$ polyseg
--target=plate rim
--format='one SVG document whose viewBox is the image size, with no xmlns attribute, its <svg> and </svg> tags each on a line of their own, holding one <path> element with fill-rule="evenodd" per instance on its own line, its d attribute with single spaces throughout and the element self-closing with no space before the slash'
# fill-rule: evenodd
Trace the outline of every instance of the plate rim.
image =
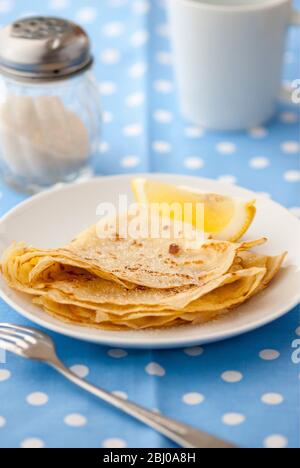
<svg viewBox="0 0 300 468">
<path fill-rule="evenodd" d="M 142 334 L 140 341 L 134 341 L 132 337 L 124 338 L 123 332 L 112 332 L 104 331 L 102 336 L 95 334 L 101 330 L 70 325 L 55 319 L 56 323 L 47 322 L 47 318 L 32 316 L 32 312 L 27 312 L 23 307 L 14 302 L 6 293 L 0 284 L 0 297 L 15 311 L 27 319 L 36 324 L 59 334 L 84 341 L 91 342 L 107 346 L 118 346 L 123 348 L 144 349 L 157 349 L 178 348 L 222 341 L 242 335 L 260 328 L 277 320 L 288 313 L 300 303 L 300 291 L 296 293 L 294 298 L 287 304 L 279 309 L 276 313 L 271 316 L 263 317 L 261 320 L 231 329 L 227 331 L 213 331 L 201 339 L 194 337 L 190 339 L 186 336 L 174 338 L 159 338 L 159 334 L 155 336 L 155 340 Z M 160 179 L 164 177 L 173 178 L 182 178 L 189 179 L 197 184 L 201 183 L 201 181 L 216 184 L 226 192 L 230 186 L 245 193 L 245 196 L 254 196 L 258 199 L 264 198 L 255 192 L 243 187 L 233 184 L 229 186 L 227 183 L 214 179 L 181 174 L 163 173 L 134 173 L 132 174 L 119 174 L 108 176 L 99 176 L 91 179 L 70 184 L 62 185 L 44 191 L 26 199 L 12 208 L 0 218 L 0 227 L 20 210 L 37 202 L 39 202 L 55 193 L 69 191 L 80 185 L 89 185 L 93 183 L 99 183 L 104 180 L 114 180 L 121 179 L 126 181 L 136 177 L 143 177 Z M 300 221 L 290 213 L 288 209 L 274 200 L 270 199 L 269 201 L 273 206 L 286 212 L 300 229 Z M 71 327 L 75 327 L 74 331 Z M 106 332 L 109 336 L 105 336 Z"/>
</svg>

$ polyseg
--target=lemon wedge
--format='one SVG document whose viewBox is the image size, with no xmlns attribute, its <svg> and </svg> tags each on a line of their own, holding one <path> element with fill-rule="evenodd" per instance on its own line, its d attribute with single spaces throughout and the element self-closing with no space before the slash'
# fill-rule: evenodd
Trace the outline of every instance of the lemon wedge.
<svg viewBox="0 0 300 468">
<path fill-rule="evenodd" d="M 246 201 L 240 198 L 233 198 L 226 196 L 217 194 L 194 191 L 176 186 L 142 178 L 137 178 L 132 181 L 132 188 L 137 202 L 141 204 L 152 204 L 158 207 L 160 215 L 169 217 L 178 221 L 183 221 L 191 224 L 198 230 L 203 231 L 213 239 L 228 240 L 234 243 L 241 238 L 249 228 L 256 214 L 255 200 Z M 176 206 L 181 206 L 181 210 L 176 210 L 169 207 Z"/>
</svg>

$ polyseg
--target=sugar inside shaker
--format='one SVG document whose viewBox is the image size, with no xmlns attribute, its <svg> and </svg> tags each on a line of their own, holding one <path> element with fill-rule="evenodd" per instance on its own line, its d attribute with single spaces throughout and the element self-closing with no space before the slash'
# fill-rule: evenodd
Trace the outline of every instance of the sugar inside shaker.
<svg viewBox="0 0 300 468">
<path fill-rule="evenodd" d="M 98 89 L 92 70 L 93 61 L 89 37 L 83 29 L 74 23 L 63 19 L 51 17 L 31 17 L 11 23 L 0 30 L 0 169 L 2 177 L 9 183 L 24 191 L 35 191 L 62 182 L 73 181 L 91 172 L 91 160 L 97 153 L 101 123 L 101 113 Z"/>
</svg>

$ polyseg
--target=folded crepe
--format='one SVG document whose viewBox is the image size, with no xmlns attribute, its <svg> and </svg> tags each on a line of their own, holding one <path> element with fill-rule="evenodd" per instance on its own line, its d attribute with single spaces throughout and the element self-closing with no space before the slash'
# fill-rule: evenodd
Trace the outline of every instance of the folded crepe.
<svg viewBox="0 0 300 468">
<path fill-rule="evenodd" d="M 79 325 L 112 330 L 138 329 L 174 326 L 186 323 L 202 323 L 215 318 L 238 306 L 267 286 L 279 270 L 284 260 L 285 254 L 275 257 L 269 257 L 248 252 L 252 247 L 266 243 L 265 238 L 251 242 L 233 243 L 224 241 L 208 240 L 196 248 L 183 240 L 157 239 L 142 239 L 123 238 L 117 233 L 99 237 L 97 226 L 93 226 L 64 248 L 42 250 L 29 247 L 21 243 L 14 244 L 4 253 L 1 264 L 2 274 L 10 287 L 33 296 L 33 302 L 43 307 L 46 312 L 63 321 Z"/>
<path fill-rule="evenodd" d="M 222 280 L 223 285 L 211 291 L 181 310 L 173 309 L 149 307 L 137 306 L 134 311 L 127 308 L 107 307 L 107 305 L 86 304 L 64 295 L 58 290 L 33 299 L 35 303 L 41 305 L 52 315 L 57 316 L 70 323 L 80 323 L 90 327 L 92 323 L 97 327 L 110 330 L 155 328 L 160 327 L 173 326 L 189 322 L 196 323 L 204 323 L 226 313 L 230 309 L 246 301 L 258 288 L 267 273 L 266 268 L 253 268 L 225 276 Z"/>
</svg>

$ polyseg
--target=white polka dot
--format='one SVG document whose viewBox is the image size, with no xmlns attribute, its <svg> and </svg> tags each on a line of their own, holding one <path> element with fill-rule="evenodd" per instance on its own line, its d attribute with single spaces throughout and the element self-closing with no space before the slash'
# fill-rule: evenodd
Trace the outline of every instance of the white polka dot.
<svg viewBox="0 0 300 468">
<path fill-rule="evenodd" d="M 156 110 L 153 115 L 154 118 L 157 122 L 162 123 L 170 123 L 173 119 L 173 115 L 171 112 L 164 110 Z"/>
<path fill-rule="evenodd" d="M 188 138 L 195 139 L 200 138 L 204 135 L 204 131 L 202 128 L 194 126 L 190 126 L 192 127 L 187 127 L 185 130 L 185 134 Z"/>
<path fill-rule="evenodd" d="M 144 62 L 138 62 L 129 68 L 129 75 L 133 78 L 138 78 L 142 77 L 146 73 L 147 69 L 148 68 L 146 63 Z"/>
<path fill-rule="evenodd" d="M 157 376 L 161 377 L 165 375 L 165 369 L 160 365 L 154 362 L 150 362 L 145 368 L 146 373 L 147 373 L 150 375 Z"/>
<path fill-rule="evenodd" d="M 112 122 L 114 118 L 113 114 L 111 112 L 105 111 L 104 111 L 102 116 L 103 120 L 104 123 L 107 124 Z"/>
<path fill-rule="evenodd" d="M 103 34 L 108 37 L 113 38 L 118 37 L 122 35 L 124 31 L 124 27 L 123 23 L 119 22 L 109 22 L 111 23 L 107 23 L 103 28 Z"/>
<path fill-rule="evenodd" d="M 127 400 L 128 398 L 128 394 L 127 396 L 126 392 L 120 391 L 113 391 L 112 393 L 116 396 L 124 400 Z"/>
<path fill-rule="evenodd" d="M 108 354 L 110 357 L 118 359 L 126 357 L 128 355 L 127 351 L 126 351 L 122 349 L 110 349 L 108 352 Z"/>
<path fill-rule="evenodd" d="M 103 441 L 102 446 L 105 448 L 123 448 L 127 447 L 127 445 L 125 441 L 123 439 L 119 438 L 111 438 Z"/>
<path fill-rule="evenodd" d="M 132 11 L 136 14 L 145 14 L 149 12 L 150 8 L 150 2 L 146 0 L 137 0 L 139 1 L 134 1 L 132 5 Z"/>
<path fill-rule="evenodd" d="M 45 405 L 48 401 L 49 399 L 48 395 L 42 392 L 34 392 L 27 396 L 26 400 L 28 404 L 32 405 L 33 406 L 41 406 Z"/>
<path fill-rule="evenodd" d="M 156 54 L 156 60 L 159 64 L 167 66 L 171 65 L 173 62 L 173 58 L 171 53 L 162 51 Z"/>
<path fill-rule="evenodd" d="M 264 138 L 268 133 L 266 129 L 267 128 L 261 127 L 255 127 L 249 130 L 249 135 L 253 138 Z"/>
<path fill-rule="evenodd" d="M 259 357 L 263 360 L 268 361 L 272 361 L 277 359 L 280 357 L 280 353 L 278 351 L 271 349 L 264 349 L 266 350 L 262 350 L 259 354 Z"/>
<path fill-rule="evenodd" d="M 70 370 L 79 377 L 82 378 L 86 378 L 89 374 L 90 371 L 88 367 L 84 365 L 78 364 L 71 366 Z"/>
<path fill-rule="evenodd" d="M 296 335 L 299 336 L 300 336 L 300 325 L 295 331 Z"/>
<path fill-rule="evenodd" d="M 143 93 L 138 93 L 140 92 L 128 95 L 125 102 L 128 107 L 138 107 L 142 105 L 144 103 L 145 99 L 145 94 Z"/>
<path fill-rule="evenodd" d="M 236 383 L 240 382 L 243 378 L 243 376 L 240 372 L 234 371 L 227 371 L 223 373 L 221 377 L 223 381 L 227 382 L 228 383 Z"/>
<path fill-rule="evenodd" d="M 108 152 L 110 148 L 110 145 L 106 142 L 101 142 L 99 146 L 99 150 L 101 154 L 104 154 Z"/>
<path fill-rule="evenodd" d="M 149 38 L 149 34 L 148 31 L 144 30 L 139 30 L 141 31 L 137 31 L 131 36 L 130 41 L 131 45 L 135 47 L 139 47 L 143 45 L 147 42 Z"/>
<path fill-rule="evenodd" d="M 295 182 L 299 182 L 300 180 L 300 171 L 298 170 L 289 170 L 284 173 L 284 178 L 287 182 L 291 182 L 291 183 Z"/>
<path fill-rule="evenodd" d="M 290 124 L 291 123 L 296 123 L 298 120 L 298 116 L 296 112 L 282 112 L 280 115 L 280 120 L 284 123 Z"/>
<path fill-rule="evenodd" d="M 300 218 L 300 207 L 292 207 L 291 209 L 290 207 L 290 212 L 295 216 L 299 218 Z"/>
<path fill-rule="evenodd" d="M 156 80 L 154 83 L 154 89 L 158 92 L 162 93 L 167 94 L 173 91 L 173 84 L 171 81 L 165 80 Z"/>
<path fill-rule="evenodd" d="M 223 423 L 230 426 L 234 426 L 242 424 L 245 420 L 246 419 L 244 415 L 237 413 L 228 413 L 224 415 L 223 414 L 222 421 Z"/>
<path fill-rule="evenodd" d="M 256 158 L 252 158 L 249 162 L 250 167 L 253 169 L 263 169 L 269 166 L 270 162 L 268 158 L 264 157 L 254 157 Z"/>
<path fill-rule="evenodd" d="M 0 428 L 3 428 L 6 424 L 6 419 L 2 416 L 0 416 Z"/>
<path fill-rule="evenodd" d="M 165 154 L 170 152 L 172 148 L 170 143 L 169 143 L 165 141 L 154 141 L 152 147 L 153 145 L 153 150 L 158 153 Z"/>
<path fill-rule="evenodd" d="M 283 396 L 281 394 L 273 393 L 267 393 L 263 395 L 261 399 L 262 402 L 268 405 L 277 405 L 281 404 L 284 400 Z"/>
<path fill-rule="evenodd" d="M 78 12 L 76 14 L 76 20 L 82 23 L 89 23 L 93 22 L 96 18 L 98 13 L 97 8 L 91 7 L 85 7 L 78 10 Z"/>
<path fill-rule="evenodd" d="M 188 348 L 184 349 L 184 353 L 188 355 L 189 356 L 194 357 L 202 355 L 204 353 L 204 349 L 201 347 L 190 347 L 192 348 Z"/>
<path fill-rule="evenodd" d="M 234 143 L 230 142 L 220 142 L 217 146 L 216 148 L 219 153 L 224 154 L 233 154 L 236 150 L 236 146 Z"/>
<path fill-rule="evenodd" d="M 118 50 L 114 49 L 107 49 L 103 51 L 100 56 L 102 62 L 108 65 L 112 65 L 117 64 L 120 60 L 120 54 Z"/>
<path fill-rule="evenodd" d="M 297 154 L 299 151 L 300 147 L 299 142 L 295 141 L 287 141 L 283 143 L 282 142 L 281 148 L 284 153 L 291 154 Z"/>
<path fill-rule="evenodd" d="M 195 392 L 185 394 L 182 398 L 182 400 L 185 404 L 190 405 L 197 405 L 203 403 L 203 402 L 205 399 L 205 398 L 202 394 Z"/>
<path fill-rule="evenodd" d="M 275 434 L 268 437 L 264 440 L 264 446 L 267 448 L 273 449 L 284 448 L 288 445 L 288 441 L 286 437 L 285 437 L 281 435 Z"/>
<path fill-rule="evenodd" d="M 136 137 L 142 134 L 143 130 L 143 126 L 141 124 L 137 123 L 138 124 L 134 124 L 126 126 L 123 130 L 123 134 L 127 137 Z"/>
<path fill-rule="evenodd" d="M 0 3 L 0 13 L 6 13 L 12 10 L 14 6 L 14 3 L 10 0 L 1 0 Z"/>
<path fill-rule="evenodd" d="M 127 156 L 123 158 L 122 158 L 121 162 L 121 166 L 125 168 L 133 168 L 138 166 L 140 162 L 140 158 L 136 156 Z"/>
<path fill-rule="evenodd" d="M 86 425 L 87 423 L 87 419 L 83 415 L 74 413 L 74 414 L 67 415 L 64 419 L 65 424 L 72 427 L 81 427 Z"/>
<path fill-rule="evenodd" d="M 115 83 L 111 82 L 101 82 L 99 86 L 100 93 L 103 95 L 112 95 L 116 93 L 117 89 L 117 87 Z"/>
<path fill-rule="evenodd" d="M 0 382 L 3 382 L 7 380 L 11 377 L 11 372 L 9 370 L 5 369 L 0 369 Z"/>
<path fill-rule="evenodd" d="M 188 169 L 194 170 L 202 168 L 204 165 L 204 160 L 198 157 L 189 157 L 184 160 L 184 166 Z"/>
<path fill-rule="evenodd" d="M 53 9 L 59 10 L 66 9 L 70 4 L 70 0 L 51 0 L 49 4 L 50 8 Z"/>
<path fill-rule="evenodd" d="M 218 177 L 218 180 L 224 183 L 231 184 L 236 184 L 237 182 L 237 178 L 235 176 L 231 175 L 222 175 Z"/>
<path fill-rule="evenodd" d="M 158 35 L 162 37 L 169 37 L 170 32 L 169 28 L 169 25 L 166 23 L 164 23 L 157 26 L 156 31 L 157 35 Z"/>
<path fill-rule="evenodd" d="M 45 446 L 44 441 L 38 438 L 28 438 L 24 440 L 23 440 L 21 444 L 21 448 L 28 449 L 39 449 L 44 447 Z"/>
</svg>

